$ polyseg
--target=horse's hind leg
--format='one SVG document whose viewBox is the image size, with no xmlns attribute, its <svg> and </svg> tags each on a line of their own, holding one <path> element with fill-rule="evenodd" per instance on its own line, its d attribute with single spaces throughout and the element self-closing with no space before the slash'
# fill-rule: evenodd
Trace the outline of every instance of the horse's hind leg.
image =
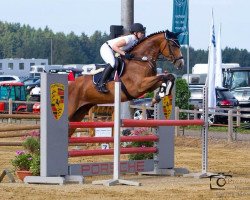
<svg viewBox="0 0 250 200">
<path fill-rule="evenodd" d="M 86 114 L 87 114 L 90 109 L 90 108 L 94 106 L 93 104 L 88 104 L 86 105 L 85 105 L 79 108 L 73 115 L 69 120 L 71 122 L 78 122 L 82 121 L 82 120 Z M 77 129 L 69 129 L 69 137 L 71 137 L 75 131 Z"/>
</svg>

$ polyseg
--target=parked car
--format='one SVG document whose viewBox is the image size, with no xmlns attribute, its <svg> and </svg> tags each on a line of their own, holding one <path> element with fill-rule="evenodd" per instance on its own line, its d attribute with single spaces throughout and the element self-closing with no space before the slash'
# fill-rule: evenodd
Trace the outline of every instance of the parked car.
<svg viewBox="0 0 250 200">
<path fill-rule="evenodd" d="M 231 92 L 226 88 L 215 88 L 216 94 L 216 106 L 220 108 L 236 108 L 239 104 L 238 100 L 237 100 Z M 190 86 L 189 89 L 191 93 L 191 96 L 188 102 L 198 109 L 200 109 L 202 108 L 203 98 L 203 86 L 199 85 L 200 86 Z M 211 119 L 211 122 L 216 123 L 227 123 L 229 117 L 220 115 L 215 115 L 213 119 Z M 222 113 L 228 112 L 223 110 L 219 110 L 215 112 L 224 112 Z"/>
<path fill-rule="evenodd" d="M 30 91 L 36 86 L 40 87 L 40 78 L 30 78 L 23 81 L 23 82 L 26 88 L 27 94 L 30 94 Z"/>
<path fill-rule="evenodd" d="M 203 86 L 201 85 L 190 85 L 189 88 L 191 95 L 189 99 L 189 104 L 193 105 L 194 107 L 194 108 L 198 109 L 202 108 L 203 96 Z"/>
<path fill-rule="evenodd" d="M 29 91 L 37 85 L 33 85 L 37 82 L 38 79 L 39 81 L 39 78 L 29 78 L 22 80 L 22 81 L 26 88 L 27 92 L 31 92 Z"/>
<path fill-rule="evenodd" d="M 18 76 L 12 75 L 0 75 L 0 82 L 21 82 L 20 78 Z"/>
<path fill-rule="evenodd" d="M 150 107 L 151 105 L 152 98 L 138 98 L 140 99 L 135 99 L 130 102 L 130 104 L 136 106 L 140 106 L 145 105 L 146 107 Z M 133 118 L 137 120 L 139 120 L 143 118 L 142 115 L 142 110 L 138 108 L 135 108 L 133 112 Z M 146 117 L 147 119 L 152 118 L 154 118 L 154 110 L 146 110 Z"/>
<path fill-rule="evenodd" d="M 239 102 L 239 106 L 242 108 L 249 108 L 250 110 L 250 87 L 239 87 L 232 91 L 232 94 L 236 97 Z M 247 118 L 242 118 L 243 121 L 250 121 L 250 111 L 242 111 L 241 113 L 247 116 L 245 117 Z"/>
<path fill-rule="evenodd" d="M 24 79 L 20 82 L 23 82 L 25 86 L 26 85 L 30 83 L 32 83 L 38 80 L 39 79 L 41 78 L 29 78 L 31 77 Z"/>
</svg>

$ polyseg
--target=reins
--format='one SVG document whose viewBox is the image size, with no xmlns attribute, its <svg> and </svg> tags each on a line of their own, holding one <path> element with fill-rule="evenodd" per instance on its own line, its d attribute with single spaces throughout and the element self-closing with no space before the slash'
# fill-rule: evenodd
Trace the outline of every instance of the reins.
<svg viewBox="0 0 250 200">
<path fill-rule="evenodd" d="M 179 60 L 184 58 L 183 57 L 183 56 L 176 58 L 175 57 L 171 48 L 171 44 L 170 46 L 169 42 L 166 42 L 164 47 L 163 50 L 160 50 L 160 55 L 163 55 L 163 53 L 162 53 L 164 49 L 168 46 L 170 54 L 173 58 L 174 59 L 169 59 L 165 57 L 159 57 L 156 59 L 148 58 L 147 56 L 139 57 L 135 57 L 130 60 L 134 60 L 142 62 L 149 62 L 149 64 L 150 68 L 154 68 L 155 66 L 156 61 L 168 61 L 174 64 Z M 166 38 L 166 40 L 168 40 L 174 42 L 176 46 L 180 47 L 174 40 Z"/>
<path fill-rule="evenodd" d="M 149 67 L 153 70 L 157 70 L 153 68 L 155 68 L 157 60 L 158 61 L 168 61 L 174 64 L 179 60 L 183 59 L 183 56 L 176 58 L 173 51 L 171 47 L 174 45 L 176 45 L 179 49 L 180 47 L 179 43 L 174 40 L 176 39 L 170 38 L 169 37 L 168 32 L 164 31 L 159 33 L 165 33 L 166 44 L 165 42 L 164 47 L 165 48 L 160 49 L 159 53 L 158 54 L 157 59 L 150 58 L 149 56 L 144 56 L 140 57 L 136 56 L 131 59 L 132 60 L 138 61 L 141 62 L 148 62 Z M 168 48 L 169 54 L 169 58 L 166 58 L 163 53 L 163 51 L 167 48 Z M 156 34 L 159 34 L 157 33 L 153 34 L 152 34 L 147 37 L 139 42 L 137 45 L 139 44 L 146 39 Z M 133 49 L 133 47 L 127 51 L 130 52 L 131 49 Z M 170 41 L 174 43 L 175 44 L 170 44 Z M 163 57 L 161 56 L 162 54 L 163 56 Z"/>
<path fill-rule="evenodd" d="M 149 66 L 153 71 L 155 67 L 155 64 L 153 64 L 157 61 L 155 60 L 151 58 L 151 59 L 146 56 L 142 56 L 144 57 L 135 57 L 130 60 L 133 60 L 143 62 L 148 62 Z"/>
</svg>

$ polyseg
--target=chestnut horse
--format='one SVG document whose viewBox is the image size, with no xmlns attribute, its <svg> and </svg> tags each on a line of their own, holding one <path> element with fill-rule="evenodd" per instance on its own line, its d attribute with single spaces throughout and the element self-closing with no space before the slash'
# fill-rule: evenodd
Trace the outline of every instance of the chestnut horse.
<svg viewBox="0 0 250 200">
<path fill-rule="evenodd" d="M 131 60 L 125 60 L 125 68 L 123 74 L 120 79 L 125 86 L 130 97 L 137 98 L 147 92 L 151 92 L 160 87 L 163 82 L 167 83 L 170 80 L 173 84 L 175 77 L 171 74 L 164 74 L 156 75 L 156 62 L 160 54 L 161 54 L 168 60 L 174 64 L 176 68 L 180 68 L 185 64 L 180 50 L 180 46 L 177 38 L 178 34 L 167 30 L 149 35 L 139 42 L 128 51 L 136 57 Z M 69 115 L 68 117 L 69 121 L 81 121 L 88 112 L 90 108 L 97 104 L 114 103 L 114 80 L 106 84 L 110 92 L 108 93 L 101 93 L 96 90 L 92 80 L 94 75 L 85 75 L 75 79 L 75 81 L 69 83 L 68 106 Z M 130 100 L 128 96 L 122 91 L 121 98 L 122 102 Z M 73 134 L 75 130 L 71 129 L 69 132 L 69 137 Z"/>
</svg>

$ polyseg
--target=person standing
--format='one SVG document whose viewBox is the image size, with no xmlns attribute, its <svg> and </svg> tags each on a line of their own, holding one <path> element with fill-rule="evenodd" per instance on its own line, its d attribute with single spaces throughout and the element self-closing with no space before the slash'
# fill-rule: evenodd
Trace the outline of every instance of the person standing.
<svg viewBox="0 0 250 200">
<path fill-rule="evenodd" d="M 37 84 L 31 91 L 30 93 L 31 97 L 33 95 L 40 95 L 41 90 L 40 92 L 40 86 L 39 88 Z"/>
</svg>

